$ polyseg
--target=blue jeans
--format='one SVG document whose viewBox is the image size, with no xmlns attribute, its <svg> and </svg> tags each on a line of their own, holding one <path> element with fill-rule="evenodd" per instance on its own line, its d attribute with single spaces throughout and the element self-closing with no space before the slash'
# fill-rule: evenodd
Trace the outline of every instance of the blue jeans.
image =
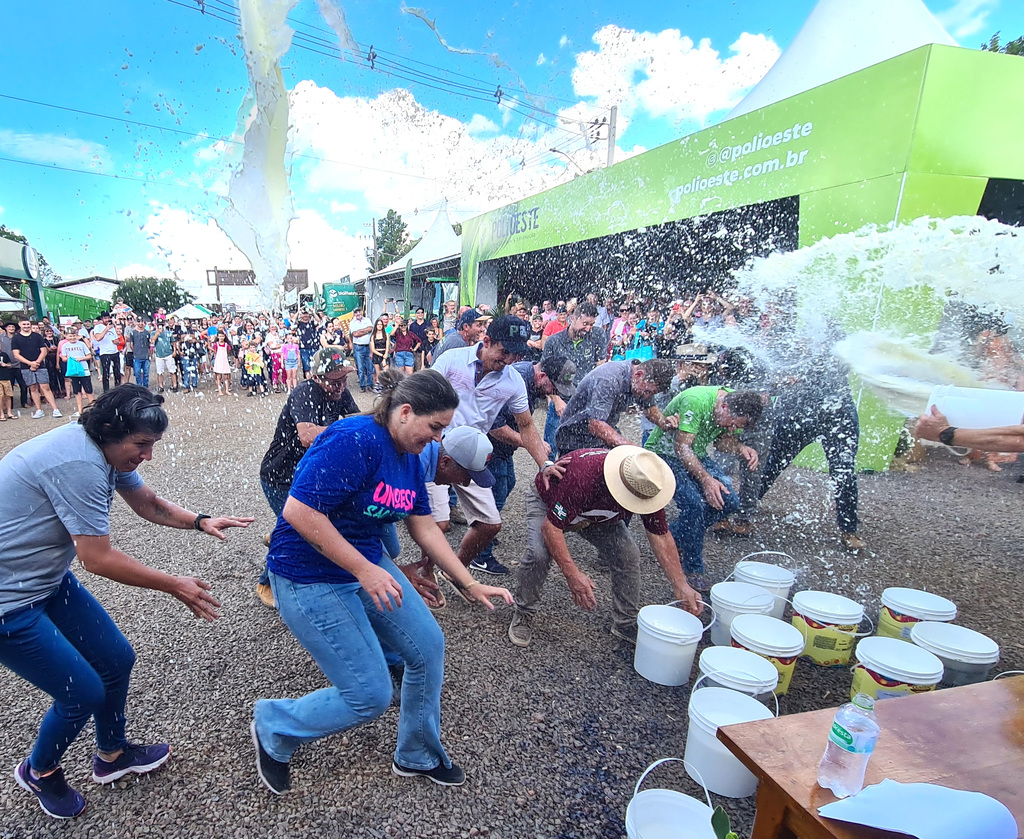
<svg viewBox="0 0 1024 839">
<path fill-rule="evenodd" d="M 133 361 L 133 369 L 137 383 L 144 387 L 149 387 L 150 358 L 141 359 L 137 357 Z"/>
<path fill-rule="evenodd" d="M 282 619 L 332 684 L 297 699 L 257 700 L 253 713 L 260 742 L 271 756 L 287 763 L 299 746 L 331 734 L 342 732 L 381 717 L 392 701 L 392 684 L 382 644 L 398 652 L 405 665 L 398 725 L 398 742 L 393 758 L 405 767 L 427 770 L 452 764 L 440 741 L 440 703 L 443 680 L 445 642 L 442 631 L 404 574 L 386 557 L 380 564 L 403 589 L 402 607 L 380 612 L 359 582 L 299 584 L 271 573 L 271 585 Z"/>
<path fill-rule="evenodd" d="M 546 443 L 550 446 L 551 450 L 549 457 L 553 460 L 557 460 L 557 453 L 556 436 L 560 422 L 560 418 L 555 409 L 553 402 L 549 402 L 545 424 L 543 438 Z"/>
<path fill-rule="evenodd" d="M 354 355 L 359 381 L 360 387 L 368 389 L 372 388 L 373 380 L 373 367 L 370 356 L 370 348 L 369 344 L 366 345 L 354 344 Z"/>
<path fill-rule="evenodd" d="M 300 348 L 300 353 L 301 365 L 303 373 L 308 373 L 311 368 L 311 360 L 316 351 L 315 349 Z"/>
<path fill-rule="evenodd" d="M 400 351 L 394 353 L 394 365 L 398 367 L 413 367 L 415 363 L 415 358 L 413 352 L 409 351 Z"/>
<path fill-rule="evenodd" d="M 496 506 L 499 512 L 503 509 L 508 497 L 517 482 L 512 458 L 498 458 L 490 460 L 488 467 L 496 479 L 493 491 Z M 478 559 L 485 562 L 493 557 L 493 542 L 487 545 L 480 553 Z"/>
<path fill-rule="evenodd" d="M 186 390 L 198 388 L 199 382 L 198 366 L 195 360 L 190 359 L 182 361 L 182 376 L 183 380 L 182 385 Z"/>
<path fill-rule="evenodd" d="M 135 654 L 130 644 L 100 604 L 69 571 L 53 594 L 43 600 L 5 615 L 0 622 L 0 664 L 54 698 L 54 702 L 44 715 L 30 758 L 30 765 L 37 773 L 47 772 L 60 764 L 63 755 L 90 718 L 94 717 L 97 747 L 100 751 L 113 752 L 125 746 L 125 705 Z"/>
<path fill-rule="evenodd" d="M 729 494 L 723 492 L 724 510 L 715 510 L 705 499 L 700 485 L 695 481 L 681 461 L 673 457 L 665 457 L 666 461 L 672 469 L 676 480 L 675 503 L 678 509 L 679 516 L 669 527 L 681 555 L 684 572 L 691 574 L 704 574 L 703 548 L 706 528 L 740 510 L 740 497 L 733 487 L 732 482 L 710 458 L 700 458 L 701 462 L 708 474 L 720 481 L 729 489 Z"/>
</svg>

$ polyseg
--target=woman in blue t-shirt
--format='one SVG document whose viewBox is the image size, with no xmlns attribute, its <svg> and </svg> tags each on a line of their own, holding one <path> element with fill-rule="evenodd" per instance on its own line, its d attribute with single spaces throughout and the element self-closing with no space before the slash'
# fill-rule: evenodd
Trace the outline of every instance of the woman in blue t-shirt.
<svg viewBox="0 0 1024 839">
<path fill-rule="evenodd" d="M 387 370 L 381 377 L 384 390 L 372 414 L 339 419 L 318 436 L 297 467 L 282 516 L 272 536 L 268 560 L 273 597 L 284 621 L 333 685 L 296 699 L 257 700 L 251 727 L 260 779 L 276 795 L 290 788 L 289 761 L 299 745 L 373 721 L 386 711 L 392 700 L 392 684 L 382 645 L 400 656 L 405 665 L 393 774 L 405 777 L 424 776 L 441 785 L 462 785 L 466 774 L 447 756 L 440 739 L 440 698 L 443 679 L 444 637 L 434 618 L 405 575 L 382 553 L 381 538 L 388 525 L 404 519 L 413 540 L 445 571 L 464 596 L 492 609 L 491 596 L 513 602 L 508 590 L 479 584 L 468 573 L 431 517 L 419 454 L 431 440 L 440 440 L 442 431 L 451 422 L 459 398 L 449 382 L 435 370 L 424 370 L 407 377 Z"/>
</svg>

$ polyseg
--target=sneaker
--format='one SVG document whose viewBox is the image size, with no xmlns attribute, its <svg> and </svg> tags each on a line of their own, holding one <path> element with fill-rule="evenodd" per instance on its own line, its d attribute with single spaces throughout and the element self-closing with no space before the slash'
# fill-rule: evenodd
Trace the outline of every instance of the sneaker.
<svg viewBox="0 0 1024 839">
<path fill-rule="evenodd" d="M 866 546 L 866 542 L 855 534 L 853 533 L 840 533 L 840 541 L 847 550 L 854 551 L 858 551 L 864 549 Z"/>
<path fill-rule="evenodd" d="M 696 591 L 701 592 L 707 592 L 710 590 L 710 586 L 706 577 L 703 573 L 692 573 L 686 572 L 687 583 Z"/>
<path fill-rule="evenodd" d="M 261 744 L 258 737 L 255 720 L 250 724 L 250 731 L 257 755 L 256 764 L 258 775 L 263 784 L 275 795 L 281 795 L 290 789 L 290 772 L 288 763 L 276 760 L 267 753 Z"/>
<path fill-rule="evenodd" d="M 442 764 L 430 770 L 424 770 L 406 767 L 402 766 L 395 761 L 392 766 L 392 774 L 401 777 L 425 777 L 437 784 L 445 786 L 460 786 L 466 781 L 465 771 L 453 764 L 449 769 Z"/>
<path fill-rule="evenodd" d="M 272 590 L 269 583 L 258 583 L 256 590 L 257 595 L 260 601 L 268 608 L 276 608 Z"/>
<path fill-rule="evenodd" d="M 508 630 L 508 636 L 510 641 L 515 645 L 521 647 L 525 647 L 529 646 L 532 640 L 533 633 L 532 626 L 532 617 L 518 609 L 514 610 L 512 620 Z"/>
<path fill-rule="evenodd" d="M 637 624 L 623 625 L 613 624 L 610 630 L 610 634 L 616 638 L 635 646 L 637 639 Z"/>
<path fill-rule="evenodd" d="M 32 415 L 32 419 L 39 419 L 44 417 L 44 413 L 42 410 L 36 409 Z"/>
<path fill-rule="evenodd" d="M 497 576 L 504 576 L 510 573 L 509 569 L 492 557 L 483 558 L 478 557 L 470 562 L 469 568 L 473 570 Z"/>
<path fill-rule="evenodd" d="M 165 388 L 161 386 L 160 386 L 158 390 L 158 393 L 162 393 L 161 394 L 165 392 Z"/>
<path fill-rule="evenodd" d="M 70 419 L 74 420 L 78 420 L 80 417 L 80 412 L 76 411 L 71 415 L 70 414 Z"/>
<path fill-rule="evenodd" d="M 54 409 L 52 412 L 52 417 L 55 418 L 62 418 L 63 415 L 59 409 Z"/>
<path fill-rule="evenodd" d="M 461 525 L 468 526 L 468 521 L 464 513 L 460 507 L 456 506 L 450 508 L 450 520 L 452 523 Z"/>
<path fill-rule="evenodd" d="M 58 768 L 48 776 L 35 778 L 31 774 L 28 757 L 14 769 L 14 776 L 18 785 L 35 795 L 43 811 L 54 818 L 69 819 L 80 815 L 86 807 L 86 802 L 83 796 L 67 784 L 62 768 Z"/>
<path fill-rule="evenodd" d="M 95 783 L 106 784 L 113 782 L 131 773 L 144 774 L 155 770 L 169 759 L 172 747 L 165 743 L 150 745 L 142 745 L 127 743 L 120 756 L 110 763 L 95 754 L 93 758 L 93 772 L 92 779 Z"/>
</svg>

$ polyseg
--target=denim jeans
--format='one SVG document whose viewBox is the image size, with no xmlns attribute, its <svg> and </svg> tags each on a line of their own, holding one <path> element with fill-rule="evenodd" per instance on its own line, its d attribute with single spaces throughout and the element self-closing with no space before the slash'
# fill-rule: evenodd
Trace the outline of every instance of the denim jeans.
<svg viewBox="0 0 1024 839">
<path fill-rule="evenodd" d="M 488 467 L 496 479 L 493 489 L 493 494 L 498 512 L 502 511 L 508 497 L 517 482 L 512 458 L 495 458 L 488 463 Z M 493 558 L 493 542 L 491 542 L 479 553 L 478 560 L 485 562 Z"/>
<path fill-rule="evenodd" d="M 289 489 L 274 486 L 261 479 L 260 483 L 267 502 L 275 516 L 279 518 L 282 515 L 285 504 L 289 495 Z M 269 572 L 265 561 L 258 583 L 262 585 L 269 583 Z"/>
<path fill-rule="evenodd" d="M 141 359 L 136 357 L 133 361 L 133 366 L 136 382 L 143 387 L 149 387 L 150 358 Z"/>
<path fill-rule="evenodd" d="M 196 361 L 192 359 L 182 360 L 182 386 L 187 390 L 198 388 L 199 382 L 198 366 Z"/>
<path fill-rule="evenodd" d="M 5 615 L 0 622 L 0 664 L 52 697 L 54 701 L 43 717 L 30 758 L 30 766 L 39 773 L 46 772 L 60 764 L 63 755 L 91 717 L 95 720 L 97 749 L 106 752 L 116 751 L 125 745 L 125 705 L 135 654 L 130 644 L 100 604 L 69 571 L 53 594 L 43 600 Z"/>
<path fill-rule="evenodd" d="M 304 373 L 310 372 L 311 366 L 311 361 L 316 351 L 315 349 L 310 349 L 300 348 L 300 355 L 302 371 Z"/>
<path fill-rule="evenodd" d="M 553 460 L 557 460 L 558 456 L 557 452 L 556 437 L 560 422 L 560 418 L 555 409 L 554 403 L 549 401 L 544 430 L 543 439 L 550 447 L 551 451 L 549 457 Z"/>
<path fill-rule="evenodd" d="M 690 474 L 683 463 L 675 457 L 665 457 L 666 461 L 672 469 L 676 479 L 676 488 L 674 500 L 678 510 L 678 518 L 670 524 L 670 530 L 681 555 L 684 572 L 690 574 L 703 574 L 705 570 L 703 556 L 705 533 L 708 527 L 740 510 L 740 499 L 733 487 L 732 480 L 728 478 L 710 457 L 699 459 L 709 475 L 722 482 L 729 490 L 728 495 L 723 491 L 724 508 L 718 511 L 707 502 L 700 486 Z"/>
<path fill-rule="evenodd" d="M 283 620 L 332 684 L 296 699 L 258 700 L 253 713 L 260 742 L 273 758 L 287 763 L 300 745 L 378 719 L 388 708 L 392 699 L 392 684 L 382 643 L 398 653 L 405 665 L 398 725 L 398 742 L 393 758 L 405 767 L 427 770 L 452 764 L 439 739 L 445 644 L 443 633 L 424 603 L 402 572 L 386 557 L 380 564 L 403 589 L 402 606 L 391 611 L 379 611 L 359 582 L 298 584 L 276 574 L 270 576 L 274 597 Z"/>
<path fill-rule="evenodd" d="M 625 523 L 620 521 L 594 525 L 574 532 L 597 549 L 600 559 L 610 568 L 613 624 L 625 630 L 635 627 L 640 604 L 640 552 Z M 514 591 L 515 609 L 532 615 L 538 611 L 542 587 L 548 574 L 552 561 L 542 534 L 542 526 L 549 511 L 532 482 L 526 493 L 526 519 L 527 549 L 517 573 Z"/>
<path fill-rule="evenodd" d="M 369 344 L 364 345 L 354 344 L 354 355 L 359 381 L 360 387 L 368 389 L 372 388 L 373 382 L 373 367 L 370 356 L 370 348 Z"/>
</svg>

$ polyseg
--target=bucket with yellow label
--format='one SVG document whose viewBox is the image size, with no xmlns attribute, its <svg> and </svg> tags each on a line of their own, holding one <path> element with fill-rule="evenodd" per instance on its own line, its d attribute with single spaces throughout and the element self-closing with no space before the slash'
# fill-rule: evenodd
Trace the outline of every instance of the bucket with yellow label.
<svg viewBox="0 0 1024 839">
<path fill-rule="evenodd" d="M 801 591 L 794 596 L 792 624 L 800 631 L 805 641 L 801 656 L 820 666 L 831 667 L 848 665 L 859 625 L 864 616 L 864 609 L 862 605 L 848 598 L 827 592 L 815 591 Z"/>
<path fill-rule="evenodd" d="M 933 621 L 946 622 L 954 620 L 957 614 L 957 605 L 946 598 L 920 590 L 897 587 L 884 589 L 882 596 L 877 635 L 884 637 L 896 638 L 910 642 L 913 625 L 920 621 Z"/>
<path fill-rule="evenodd" d="M 910 694 L 933 691 L 943 676 L 943 664 L 936 656 L 926 650 L 893 638 L 873 637 L 861 639 L 856 649 L 857 664 L 853 671 L 851 698 L 861 692 L 877 699 L 893 698 Z"/>
<path fill-rule="evenodd" d="M 803 636 L 791 625 L 767 615 L 739 615 L 733 621 L 730 631 L 733 646 L 756 653 L 773 664 L 779 673 L 779 679 L 774 694 L 783 695 L 788 691 L 798 657 L 804 646 Z"/>
</svg>

